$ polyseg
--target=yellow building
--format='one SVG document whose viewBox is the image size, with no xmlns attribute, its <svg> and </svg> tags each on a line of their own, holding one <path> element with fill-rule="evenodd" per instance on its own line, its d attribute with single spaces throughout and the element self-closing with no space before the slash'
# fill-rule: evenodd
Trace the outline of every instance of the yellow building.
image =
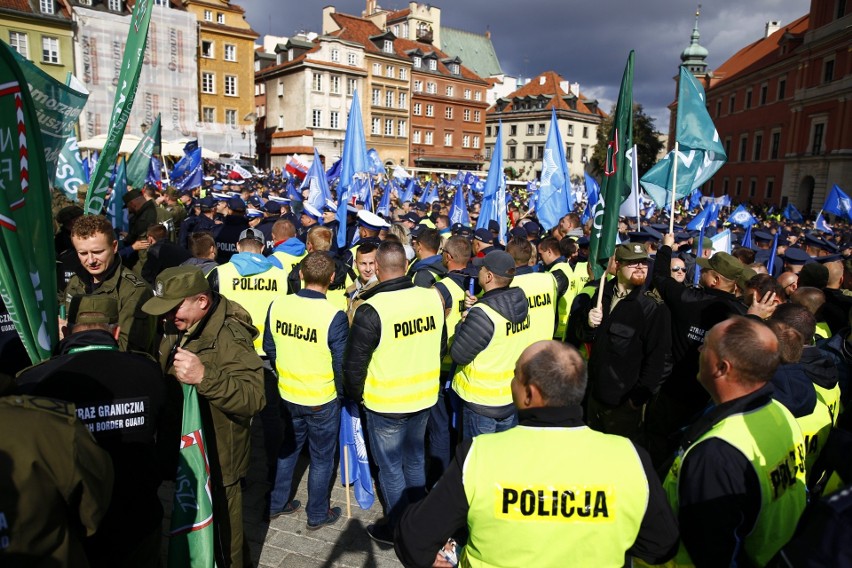
<svg viewBox="0 0 852 568">
<path fill-rule="evenodd" d="M 64 83 L 68 72 L 73 73 L 74 68 L 72 19 L 70 10 L 65 1 L 43 0 L 24 2 L 13 0 L 0 0 L 0 39 L 7 43 L 49 75 Z"/>
<path fill-rule="evenodd" d="M 199 131 L 199 137 L 208 140 L 207 146 L 218 151 L 239 151 L 243 155 L 251 153 L 253 149 L 248 143 L 254 136 L 254 124 L 256 119 L 254 93 L 254 41 L 259 37 L 245 19 L 243 9 L 227 0 L 183 0 L 184 8 L 195 15 L 199 25 L 198 65 L 199 121 L 202 125 Z"/>
</svg>

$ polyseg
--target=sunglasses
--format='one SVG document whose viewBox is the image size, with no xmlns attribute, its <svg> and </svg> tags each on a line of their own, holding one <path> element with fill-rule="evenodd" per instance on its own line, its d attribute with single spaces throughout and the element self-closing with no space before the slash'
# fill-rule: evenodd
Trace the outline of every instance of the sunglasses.
<svg viewBox="0 0 852 568">
<path fill-rule="evenodd" d="M 671 272 L 686 272 L 686 268 L 684 267 L 673 267 L 672 269 L 671 267 Z"/>
</svg>

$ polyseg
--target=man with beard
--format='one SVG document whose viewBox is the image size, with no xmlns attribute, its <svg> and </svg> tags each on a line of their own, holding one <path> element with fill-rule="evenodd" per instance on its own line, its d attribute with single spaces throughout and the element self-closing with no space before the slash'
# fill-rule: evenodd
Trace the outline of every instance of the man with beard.
<svg viewBox="0 0 852 568">
<path fill-rule="evenodd" d="M 599 308 L 599 290 L 592 299 L 591 308 L 582 318 L 584 324 L 579 331 L 581 341 L 593 342 L 589 363 L 589 386 L 587 406 L 587 419 L 589 426 L 605 433 L 621 435 L 637 441 L 641 432 L 645 403 L 658 391 L 668 372 L 667 363 L 671 351 L 670 312 L 658 295 L 643 289 L 647 277 L 649 256 L 641 243 L 625 243 L 615 247 L 616 277 L 604 285 Z"/>
</svg>

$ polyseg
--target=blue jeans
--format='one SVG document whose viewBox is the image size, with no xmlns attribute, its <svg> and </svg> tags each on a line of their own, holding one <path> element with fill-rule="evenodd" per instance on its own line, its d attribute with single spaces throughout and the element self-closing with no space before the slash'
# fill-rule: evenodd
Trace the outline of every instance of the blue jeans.
<svg viewBox="0 0 852 568">
<path fill-rule="evenodd" d="M 463 440 L 471 439 L 481 434 L 500 432 L 510 429 L 518 424 L 517 413 L 513 412 L 510 416 L 502 419 L 497 419 L 488 417 L 478 414 L 472 410 L 467 405 L 463 405 Z"/>
<path fill-rule="evenodd" d="M 391 526 L 395 526 L 407 505 L 425 496 L 425 432 L 430 410 L 425 410 L 398 418 L 391 418 L 366 410 L 367 428 L 370 444 L 370 451 L 379 469 L 378 477 L 386 508 L 386 514 Z"/>
<path fill-rule="evenodd" d="M 429 462 L 427 470 L 427 481 L 430 487 L 438 480 L 449 465 L 456 440 L 456 429 L 452 423 L 453 405 L 453 397 L 458 398 L 454 391 L 442 388 L 439 392 L 438 401 L 430 410 L 427 428 L 429 444 L 428 452 Z"/>
<path fill-rule="evenodd" d="M 282 416 L 288 427 L 278 455 L 276 475 L 270 498 L 270 514 L 281 511 L 289 501 L 294 471 L 300 453 L 306 439 L 309 443 L 310 463 L 308 475 L 308 501 L 306 507 L 308 523 L 317 525 L 327 518 L 329 506 L 331 480 L 334 472 L 334 460 L 338 442 L 338 435 L 340 420 L 340 402 L 336 399 L 319 407 L 308 407 L 282 401 Z"/>
</svg>

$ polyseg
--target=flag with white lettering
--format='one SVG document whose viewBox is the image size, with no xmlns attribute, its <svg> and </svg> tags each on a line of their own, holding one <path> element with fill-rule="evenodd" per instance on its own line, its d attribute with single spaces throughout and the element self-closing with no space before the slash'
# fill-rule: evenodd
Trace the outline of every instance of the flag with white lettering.
<svg viewBox="0 0 852 568">
<path fill-rule="evenodd" d="M 215 566 L 212 491 L 209 462 L 205 436 L 200 413 L 196 389 L 193 385 L 182 384 L 184 400 L 179 456 L 169 537 L 168 566 L 174 568 L 191 566 L 208 567 Z"/>
<path fill-rule="evenodd" d="M 142 138 L 137 145 L 126 165 L 127 179 L 127 183 L 133 188 L 142 188 L 148 179 L 152 157 L 161 153 L 161 116 L 158 112 L 153 124 L 144 134 Z"/>
<path fill-rule="evenodd" d="M 54 182 L 54 186 L 61 191 L 69 200 L 77 201 L 77 193 L 79 186 L 86 182 L 86 175 L 78 147 L 78 143 L 76 136 L 72 135 L 67 138 L 63 147 L 59 155 Z"/>
<path fill-rule="evenodd" d="M 136 0 L 130 19 L 128 34 L 118 80 L 113 109 L 108 130 L 107 137 L 100 159 L 93 173 L 84 208 L 86 214 L 98 214 L 102 210 L 109 187 L 109 173 L 115 163 L 136 94 L 144 57 L 151 15 L 152 0 Z"/>
</svg>

